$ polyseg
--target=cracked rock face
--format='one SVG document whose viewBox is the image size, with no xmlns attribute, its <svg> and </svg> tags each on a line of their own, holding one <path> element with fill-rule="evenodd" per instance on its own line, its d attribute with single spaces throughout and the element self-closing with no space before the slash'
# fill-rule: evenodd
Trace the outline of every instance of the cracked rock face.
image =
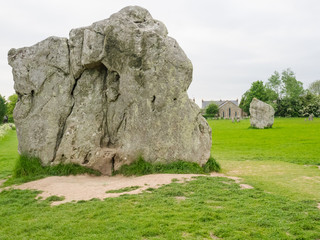
<svg viewBox="0 0 320 240">
<path fill-rule="evenodd" d="M 182 160 L 204 164 L 210 156 L 211 142 L 211 130 L 206 121 L 200 114 L 198 106 L 189 99 L 186 92 L 192 80 L 192 64 L 176 41 L 167 35 L 167 30 L 164 24 L 152 18 L 148 11 L 140 7 L 126 7 L 108 19 L 97 22 L 88 27 L 70 30 L 69 39 L 51 37 L 33 46 L 19 49 L 11 49 L 8 54 L 8 60 L 13 69 L 14 86 L 19 98 L 14 114 L 19 144 L 19 153 L 39 157 L 44 165 L 72 162 L 98 170 L 105 174 L 110 174 L 122 165 L 131 163 L 141 154 L 147 162 L 168 162 Z"/>
<path fill-rule="evenodd" d="M 257 99 L 258 98 L 253 98 L 252 102 L 250 104 L 250 110 L 249 108 L 250 114 L 250 122 L 252 127 L 263 129 L 264 128 L 271 128 L 274 122 L 274 114 L 275 112 L 272 106 Z"/>
</svg>

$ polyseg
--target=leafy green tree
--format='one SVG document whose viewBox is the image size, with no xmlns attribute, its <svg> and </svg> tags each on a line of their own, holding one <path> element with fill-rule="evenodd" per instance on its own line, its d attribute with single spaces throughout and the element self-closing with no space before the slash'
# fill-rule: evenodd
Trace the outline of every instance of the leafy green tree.
<svg viewBox="0 0 320 240">
<path fill-rule="evenodd" d="M 320 80 L 315 80 L 317 81 L 312 82 L 309 87 L 308 90 L 309 88 L 310 92 L 316 95 L 320 96 Z"/>
<path fill-rule="evenodd" d="M 253 82 L 250 89 L 244 93 L 240 102 L 240 108 L 242 108 L 248 115 L 249 113 L 250 103 L 254 97 L 260 100 L 265 102 L 269 100 L 269 98 L 267 90 L 262 81 L 256 81 L 254 82 Z"/>
<path fill-rule="evenodd" d="M 313 116 L 319 117 L 320 115 L 320 95 L 316 95 L 309 91 L 307 91 L 306 94 L 300 97 L 300 101 L 302 102 L 301 107 L 299 110 L 299 116 L 307 117 L 308 116 L 311 114 L 315 115 Z"/>
<path fill-rule="evenodd" d="M 0 95 L 0 124 L 1 124 L 3 123 L 3 119 L 6 113 L 6 102 L 5 98 Z"/>
<path fill-rule="evenodd" d="M 10 122 L 14 122 L 13 117 L 13 111 L 17 102 L 18 98 L 17 94 L 14 94 L 8 97 L 7 106 L 7 111 L 8 121 Z"/>
<path fill-rule="evenodd" d="M 296 80 L 296 78 L 294 73 L 289 67 L 288 69 L 283 71 L 282 74 L 281 80 L 283 84 L 282 92 L 286 98 L 293 99 L 295 99 L 302 95 L 304 93 L 303 84 L 302 82 Z"/>
<path fill-rule="evenodd" d="M 208 105 L 206 109 L 206 114 L 215 115 L 219 112 L 219 108 L 218 105 L 217 105 L 213 103 L 212 103 Z"/>
<path fill-rule="evenodd" d="M 276 94 L 276 96 L 272 96 L 272 98 L 280 99 L 281 97 L 282 81 L 281 81 L 279 72 L 275 71 L 273 75 L 269 78 L 267 83 L 266 84 L 267 89 L 269 89 L 271 94 L 272 93 L 275 92 Z"/>
</svg>

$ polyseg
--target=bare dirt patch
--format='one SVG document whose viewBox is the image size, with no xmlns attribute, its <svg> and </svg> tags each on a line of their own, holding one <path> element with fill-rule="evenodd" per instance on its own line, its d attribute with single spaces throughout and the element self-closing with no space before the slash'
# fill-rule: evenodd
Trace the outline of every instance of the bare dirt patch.
<svg viewBox="0 0 320 240">
<path fill-rule="evenodd" d="M 252 189 L 254 188 L 250 185 L 246 184 L 240 184 L 240 188 L 243 189 Z"/>
<path fill-rule="evenodd" d="M 170 184 L 172 181 L 177 182 L 185 182 L 193 180 L 198 176 L 207 176 L 209 175 L 189 174 L 154 174 L 150 175 L 146 175 L 137 177 L 113 176 L 112 177 L 106 176 L 92 176 L 88 175 L 66 176 L 59 177 L 57 176 L 49 177 L 20 185 L 16 186 L 13 186 L 13 188 L 22 190 L 29 189 L 39 190 L 43 192 L 36 197 L 38 198 L 45 199 L 51 196 L 62 196 L 65 198 L 61 201 L 53 201 L 51 205 L 57 205 L 68 202 L 84 200 L 89 200 L 95 198 L 102 199 L 110 197 L 117 197 L 124 194 L 137 194 L 141 193 L 149 188 L 158 188 L 166 184 Z M 210 177 L 225 177 L 234 180 L 243 189 L 254 188 L 245 184 L 240 184 L 241 179 L 237 177 L 232 177 L 217 173 L 211 173 Z M 137 189 L 119 193 L 106 193 L 109 191 L 127 188 L 134 186 L 140 186 Z M 179 201 L 183 201 L 185 199 L 176 199 Z"/>
</svg>

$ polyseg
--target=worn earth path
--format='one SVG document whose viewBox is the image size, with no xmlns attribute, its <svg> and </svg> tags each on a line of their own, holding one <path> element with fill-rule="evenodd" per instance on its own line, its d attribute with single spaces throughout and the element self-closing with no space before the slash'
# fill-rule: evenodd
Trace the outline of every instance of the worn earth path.
<svg viewBox="0 0 320 240">
<path fill-rule="evenodd" d="M 210 175 L 190 174 L 154 174 L 150 175 L 126 177 L 121 175 L 112 177 L 104 176 L 76 175 L 78 176 L 61 176 L 63 177 L 54 176 L 30 182 L 21 185 L 5 188 L 7 189 L 11 188 L 24 190 L 28 189 L 39 190 L 42 192 L 36 197 L 38 198 L 45 199 L 51 196 L 60 196 L 65 198 L 61 201 L 56 201 L 52 202 L 52 205 L 57 205 L 69 202 L 84 200 L 89 200 L 93 198 L 103 199 L 110 197 L 117 197 L 124 194 L 137 194 L 141 193 L 149 188 L 158 188 L 166 184 L 170 184 L 173 180 L 177 182 L 183 182 L 195 179 L 194 177 L 200 176 L 223 177 L 230 178 L 240 185 L 241 189 L 250 189 L 254 187 L 246 184 L 241 184 L 241 178 L 227 176 L 220 173 L 211 173 Z M 105 193 L 111 190 L 117 190 L 134 186 L 138 189 L 119 193 Z"/>
</svg>

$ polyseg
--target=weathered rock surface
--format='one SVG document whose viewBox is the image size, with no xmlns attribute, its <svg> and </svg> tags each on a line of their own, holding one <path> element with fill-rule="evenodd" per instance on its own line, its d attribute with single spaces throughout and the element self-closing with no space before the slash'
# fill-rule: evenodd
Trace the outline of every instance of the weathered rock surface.
<svg viewBox="0 0 320 240">
<path fill-rule="evenodd" d="M 250 104 L 250 110 L 249 108 L 250 114 L 250 122 L 252 127 L 263 129 L 262 128 L 271 128 L 274 122 L 274 114 L 275 112 L 272 106 L 261 101 L 255 98 L 254 97 L 252 101 Z"/>
<path fill-rule="evenodd" d="M 148 11 L 140 7 L 126 7 L 108 19 L 97 22 L 88 27 L 71 30 L 69 39 L 51 37 L 33 46 L 19 49 L 11 49 L 8 54 L 8 60 L 13 69 L 15 88 L 19 98 L 14 114 L 18 137 L 20 153 L 28 154 L 39 157 L 45 165 L 72 162 L 96 169 L 107 174 L 125 164 L 132 162 L 141 154 L 148 162 L 167 162 L 181 160 L 196 162 L 203 164 L 209 159 L 211 144 L 211 130 L 206 121 L 200 114 L 198 106 L 189 99 L 186 92 L 192 80 L 192 64 L 176 41 L 167 35 L 167 30 L 164 24 L 152 18 Z"/>
</svg>

